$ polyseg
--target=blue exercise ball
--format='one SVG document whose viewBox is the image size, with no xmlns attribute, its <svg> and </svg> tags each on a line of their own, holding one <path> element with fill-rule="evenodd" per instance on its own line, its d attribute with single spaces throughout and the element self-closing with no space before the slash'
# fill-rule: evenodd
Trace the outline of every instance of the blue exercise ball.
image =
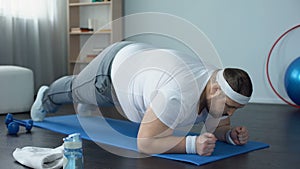
<svg viewBox="0 0 300 169">
<path fill-rule="evenodd" d="M 285 73 L 284 80 L 285 89 L 289 97 L 295 104 L 300 105 L 300 57 L 297 58 L 291 62 L 291 63 L 288 67 Z"/>
</svg>

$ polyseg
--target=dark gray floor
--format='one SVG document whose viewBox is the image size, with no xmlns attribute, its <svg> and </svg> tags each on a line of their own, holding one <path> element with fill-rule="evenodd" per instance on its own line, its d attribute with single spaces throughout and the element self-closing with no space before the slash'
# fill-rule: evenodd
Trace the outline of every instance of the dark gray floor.
<svg viewBox="0 0 300 169">
<path fill-rule="evenodd" d="M 196 166 L 191 164 L 153 157 L 145 158 L 127 158 L 112 154 L 102 149 L 101 147 L 90 141 L 83 141 L 85 165 L 85 169 L 132 169 L 137 168 L 141 169 L 166 168 L 185 168 L 193 168 L 214 169 L 218 168 L 225 169 L 286 169 L 300 168 L 300 109 L 298 109 L 284 105 L 250 104 L 244 108 L 235 113 L 231 123 L 238 125 L 244 125 L 248 127 L 251 136 L 250 140 L 264 142 L 270 144 L 270 148 L 256 151 L 229 158 L 201 166 Z M 12 156 L 13 150 L 18 147 L 30 146 L 45 147 L 56 147 L 62 144 L 62 138 L 66 136 L 64 135 L 37 128 L 33 128 L 31 133 L 27 133 L 22 129 L 17 136 L 13 136 L 7 135 L 7 130 L 4 123 L 5 115 L 0 115 L 0 119 L 3 123 L 0 123 L 1 128 L 0 133 L 0 159 L 1 169 L 12 169 L 27 168 L 15 162 Z M 60 112 L 53 115 L 59 115 L 73 113 L 72 107 L 64 107 Z M 27 113 L 15 114 L 14 117 L 20 119 L 25 119 L 29 118 L 28 112 Z"/>
</svg>

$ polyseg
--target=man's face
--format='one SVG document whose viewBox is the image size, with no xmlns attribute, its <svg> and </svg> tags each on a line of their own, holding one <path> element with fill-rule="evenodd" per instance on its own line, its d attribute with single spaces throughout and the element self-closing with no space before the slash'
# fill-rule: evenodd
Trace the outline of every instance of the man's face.
<svg viewBox="0 0 300 169">
<path fill-rule="evenodd" d="M 232 116 L 235 111 L 240 108 L 244 107 L 244 105 L 238 103 L 232 100 L 228 97 L 226 97 L 226 100 L 224 110 L 222 116 Z"/>
<path fill-rule="evenodd" d="M 210 114 L 215 118 L 220 118 L 224 116 L 232 116 L 235 111 L 239 108 L 245 107 L 242 105 L 232 100 L 228 97 L 222 92 L 220 94 L 208 100 L 207 107 L 209 111 Z"/>
</svg>

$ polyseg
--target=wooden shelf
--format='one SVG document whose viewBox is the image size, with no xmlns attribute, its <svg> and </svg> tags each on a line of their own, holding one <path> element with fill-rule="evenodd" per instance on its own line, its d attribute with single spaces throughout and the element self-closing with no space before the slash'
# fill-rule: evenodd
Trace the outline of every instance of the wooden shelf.
<svg viewBox="0 0 300 169">
<path fill-rule="evenodd" d="M 91 62 L 85 61 L 80 61 L 74 60 L 70 60 L 69 63 L 74 64 L 87 64 Z"/>
<path fill-rule="evenodd" d="M 103 5 L 109 5 L 112 3 L 109 1 L 105 1 L 101 2 L 86 2 L 74 3 L 70 3 L 69 6 L 72 7 L 84 6 L 88 6 Z"/>
<path fill-rule="evenodd" d="M 69 31 L 68 36 L 68 70 L 69 74 L 72 74 L 75 67 L 81 69 L 89 63 L 93 58 L 87 56 L 92 55 L 98 55 L 102 51 L 95 51 L 95 49 L 104 49 L 111 44 L 119 41 L 123 39 L 123 28 L 121 24 L 116 26 L 110 22 L 122 17 L 123 0 L 104 0 L 101 2 L 93 2 L 85 0 L 84 1 L 78 0 L 67 0 L 68 2 L 67 10 L 68 14 L 67 26 Z M 83 32 L 81 28 L 85 28 L 89 26 L 88 21 L 92 18 L 92 24 L 95 31 L 91 31 Z M 90 38 L 94 36 L 95 34 L 96 38 Z M 84 50 L 84 54 L 80 53 Z M 77 63 L 79 67 L 76 67 Z"/>
<path fill-rule="evenodd" d="M 69 32 L 70 35 L 85 35 L 100 34 L 110 34 L 113 32 L 110 30 L 101 30 L 99 31 L 98 31 L 94 32 L 96 31 L 84 32 Z"/>
</svg>

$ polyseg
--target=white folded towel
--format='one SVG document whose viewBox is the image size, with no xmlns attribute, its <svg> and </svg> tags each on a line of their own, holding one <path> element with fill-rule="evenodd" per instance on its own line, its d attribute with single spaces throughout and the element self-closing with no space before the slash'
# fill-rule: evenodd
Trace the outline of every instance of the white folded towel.
<svg viewBox="0 0 300 169">
<path fill-rule="evenodd" d="M 62 167 L 63 165 L 63 146 L 60 146 L 56 148 L 48 148 L 32 147 L 29 146 L 21 148 L 16 148 L 14 152 L 13 151 L 13 155 L 14 159 L 23 165 L 36 169 L 58 169 Z"/>
</svg>

